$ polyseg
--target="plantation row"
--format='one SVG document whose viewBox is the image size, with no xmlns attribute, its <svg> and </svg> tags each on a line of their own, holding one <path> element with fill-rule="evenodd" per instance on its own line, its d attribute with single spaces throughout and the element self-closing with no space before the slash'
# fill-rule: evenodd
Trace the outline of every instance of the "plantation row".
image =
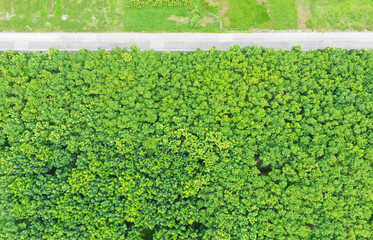
<svg viewBox="0 0 373 240">
<path fill-rule="evenodd" d="M 373 52 L 366 50 L 344 50 L 332 48 L 305 52 L 295 48 L 290 51 L 252 47 L 242 48 L 236 46 L 226 51 L 211 50 L 180 53 L 141 51 L 136 47 L 90 52 L 82 49 L 74 54 L 53 49 L 48 53 L 20 53 L 8 51 L 0 53 L 0 239 L 275 239 L 372 239 L 373 165 Z"/>
</svg>

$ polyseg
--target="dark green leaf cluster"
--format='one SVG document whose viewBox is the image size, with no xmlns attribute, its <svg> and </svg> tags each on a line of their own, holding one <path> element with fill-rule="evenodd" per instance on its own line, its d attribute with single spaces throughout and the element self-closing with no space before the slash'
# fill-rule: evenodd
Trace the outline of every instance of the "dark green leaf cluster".
<svg viewBox="0 0 373 240">
<path fill-rule="evenodd" d="M 331 48 L 315 51 L 277 50 L 253 47 L 241 48 L 235 46 L 226 51 L 212 50 L 183 53 L 140 51 L 136 48 L 93 51 L 81 50 L 75 53 L 62 52 L 51 48 L 49 53 L 20 53 L 9 51 L 0 53 L 0 239 L 323 239 L 372 239 L 373 173 L 373 52 L 366 50 L 346 50 Z"/>
</svg>

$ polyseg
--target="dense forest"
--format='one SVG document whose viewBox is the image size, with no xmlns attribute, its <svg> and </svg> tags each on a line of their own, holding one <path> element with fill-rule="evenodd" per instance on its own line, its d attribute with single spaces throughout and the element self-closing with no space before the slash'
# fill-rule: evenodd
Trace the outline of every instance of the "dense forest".
<svg viewBox="0 0 373 240">
<path fill-rule="evenodd" d="M 372 239 L 373 167 L 373 51 L 330 48 L 312 51 L 302 51 L 296 46 L 290 51 L 251 47 L 242 48 L 235 46 L 225 51 L 215 50 L 171 53 L 167 52 L 141 51 L 137 48 L 90 51 L 82 50 L 72 53 L 52 49 L 47 53 L 23 53 L 7 51 L 0 54 L 0 239 L 255 239 Z"/>
</svg>

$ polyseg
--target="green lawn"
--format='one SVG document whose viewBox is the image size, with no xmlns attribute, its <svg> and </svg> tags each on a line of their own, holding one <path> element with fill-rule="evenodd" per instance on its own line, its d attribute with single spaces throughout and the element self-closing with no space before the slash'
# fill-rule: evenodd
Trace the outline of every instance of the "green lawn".
<svg viewBox="0 0 373 240">
<path fill-rule="evenodd" d="M 311 19 L 306 23 L 310 28 L 323 31 L 326 30 L 373 30 L 373 0 L 308 0 L 310 3 L 310 8 L 312 15 Z"/>
<path fill-rule="evenodd" d="M 270 20 L 270 18 L 268 14 L 267 9 L 264 5 L 259 5 L 256 0 L 230 0 L 230 7 L 231 7 L 228 11 L 227 15 L 230 20 L 231 25 L 229 26 L 232 28 L 246 29 L 251 28 L 260 28 L 261 24 L 262 24 Z"/>
<path fill-rule="evenodd" d="M 0 1 L 0 31 L 73 31 L 111 32 L 130 31 L 160 32 L 165 31 L 171 32 L 188 31 L 201 31 L 214 32 L 219 30 L 219 24 L 210 24 L 206 26 L 192 26 L 188 23 L 181 24 L 173 20 L 168 20 L 169 16 L 184 17 L 192 17 L 192 12 L 195 7 L 199 7 L 198 17 L 202 24 L 202 18 L 210 12 L 217 13 L 216 9 L 210 7 L 206 4 L 202 4 L 202 0 L 194 0 L 192 6 L 186 7 L 164 7 L 156 8 L 148 7 L 139 9 L 126 7 L 127 0 L 40 0 L 9 0 L 5 1 Z M 28 25 L 32 30 L 27 27 Z"/>
<path fill-rule="evenodd" d="M 309 29 L 322 31 L 329 30 L 373 30 L 373 0 L 193 0 L 193 5 L 186 7 L 162 7 L 158 8 L 150 7 L 137 9 L 126 7 L 128 0 L 2 0 L 0 4 L 0 31 L 42 31 L 49 32 L 53 31 L 114 32 L 132 31 L 139 32 L 143 31 L 150 32 L 197 32 L 252 31 L 263 29 L 285 30 L 290 29 Z M 210 13 L 217 15 L 223 20 L 223 28 L 221 31 L 218 23 Z"/>
<path fill-rule="evenodd" d="M 270 7 L 270 11 L 272 16 L 272 28 L 278 30 L 292 29 L 296 29 L 298 26 L 298 21 L 297 10 L 296 1 L 294 0 L 269 0 Z"/>
<path fill-rule="evenodd" d="M 295 0 L 268 0 L 263 2 L 263 4 L 259 4 L 257 0 L 230 0 L 231 9 L 228 10 L 228 16 L 232 25 L 228 26 L 233 29 L 244 30 L 253 29 L 274 29 L 279 30 L 296 29 L 298 24 L 296 2 Z"/>
</svg>

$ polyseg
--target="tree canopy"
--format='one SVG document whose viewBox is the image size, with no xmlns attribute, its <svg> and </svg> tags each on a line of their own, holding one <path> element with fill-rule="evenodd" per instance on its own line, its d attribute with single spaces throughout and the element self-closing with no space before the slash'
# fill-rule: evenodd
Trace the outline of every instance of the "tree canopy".
<svg viewBox="0 0 373 240">
<path fill-rule="evenodd" d="M 345 239 L 372 239 L 373 171 L 373 51 L 330 48 L 305 52 L 296 47 L 291 51 L 251 47 L 242 48 L 235 46 L 225 51 L 215 50 L 171 53 L 167 52 L 141 51 L 137 48 L 90 51 L 83 49 L 73 53 L 52 49 L 47 53 L 0 52 L 0 238 L 5 239 Z"/>
</svg>

